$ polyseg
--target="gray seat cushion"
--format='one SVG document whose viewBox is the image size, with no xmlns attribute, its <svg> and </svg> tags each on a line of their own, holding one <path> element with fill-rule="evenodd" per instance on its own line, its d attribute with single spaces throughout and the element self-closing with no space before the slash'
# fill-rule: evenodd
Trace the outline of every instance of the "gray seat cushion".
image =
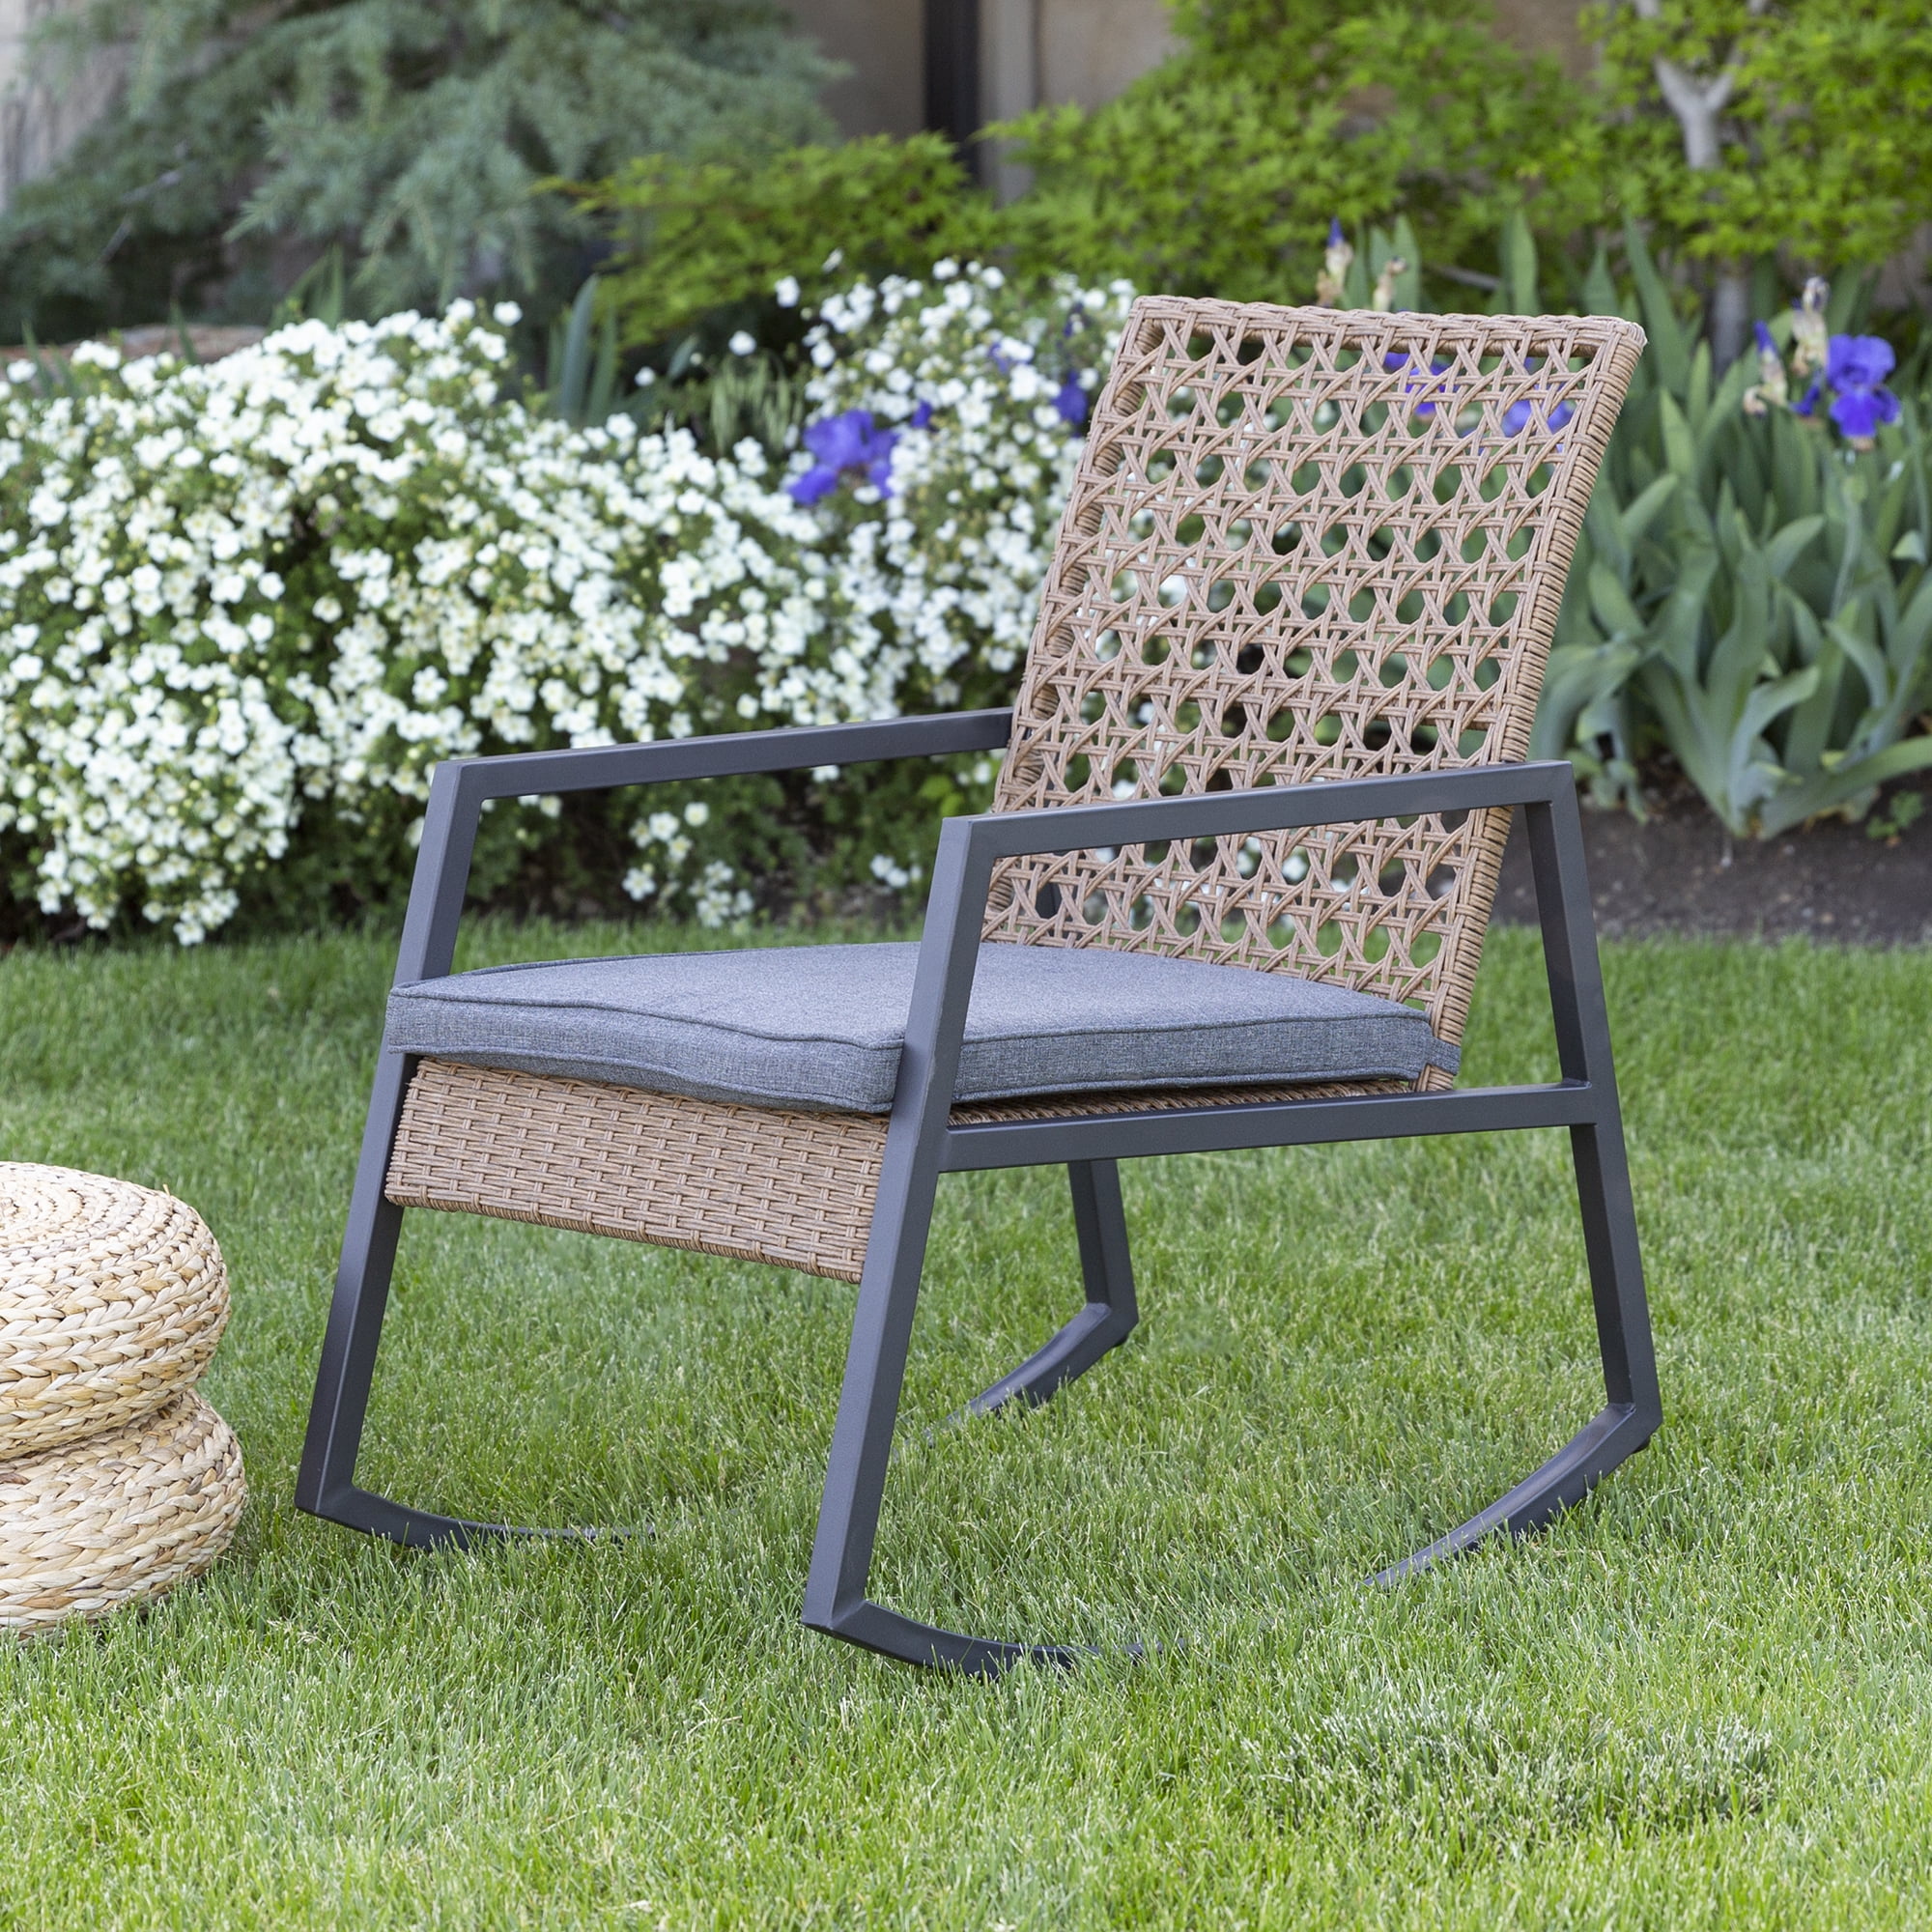
<svg viewBox="0 0 1932 1932">
<path fill-rule="evenodd" d="M 397 987 L 390 995 L 385 1044 L 413 1054 L 752 1104 L 868 1113 L 889 1112 L 895 1093 L 918 951 L 913 944 L 870 944 L 604 958 L 489 968 Z M 1416 1076 L 1430 1064 L 1454 1072 L 1459 1053 L 1435 1037 L 1422 1015 L 1401 1004 L 1284 975 L 1118 951 L 991 944 L 981 946 L 966 1028 L 956 1098 L 974 1100 L 1127 1087 L 1157 1088 L 1318 1079 Z"/>
</svg>

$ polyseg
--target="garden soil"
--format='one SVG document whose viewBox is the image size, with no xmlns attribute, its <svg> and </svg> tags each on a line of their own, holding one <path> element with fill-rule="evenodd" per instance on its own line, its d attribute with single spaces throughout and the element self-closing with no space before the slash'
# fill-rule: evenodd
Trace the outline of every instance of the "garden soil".
<svg viewBox="0 0 1932 1932">
<path fill-rule="evenodd" d="M 1732 839 L 1694 795 L 1660 801 L 1641 822 L 1625 811 L 1583 810 L 1588 874 L 1599 933 L 1606 938 L 1669 932 L 1891 944 L 1932 941 L 1932 808 L 1892 838 L 1873 838 L 1864 825 L 1830 820 L 1769 840 Z M 1519 817 L 1506 853 L 1494 917 L 1502 923 L 1534 923 L 1535 902 L 1526 839 Z M 1877 810 L 1892 810 L 1895 795 L 1889 793 Z"/>
</svg>

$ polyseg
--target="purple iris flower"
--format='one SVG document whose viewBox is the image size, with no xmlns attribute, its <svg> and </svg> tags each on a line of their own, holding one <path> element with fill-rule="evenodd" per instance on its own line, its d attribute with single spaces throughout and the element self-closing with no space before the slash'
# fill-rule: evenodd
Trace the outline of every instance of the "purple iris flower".
<svg viewBox="0 0 1932 1932">
<path fill-rule="evenodd" d="M 1757 321 L 1754 326 L 1756 345 L 1760 355 L 1777 355 L 1778 352 L 1774 338 L 1764 321 Z"/>
<path fill-rule="evenodd" d="M 1534 405 L 1529 399 L 1521 399 L 1510 406 L 1502 418 L 1502 434 L 1507 437 L 1517 436 L 1529 426 L 1534 413 Z M 1548 426 L 1550 431 L 1560 430 L 1575 414 L 1574 405 L 1566 401 L 1557 404 L 1548 415 Z"/>
<path fill-rule="evenodd" d="M 895 431 L 876 428 L 870 412 L 854 409 L 809 425 L 802 436 L 807 448 L 816 460 L 814 467 L 786 485 L 789 496 L 802 506 L 816 502 L 836 489 L 844 471 L 861 469 L 875 487 L 890 494 L 891 457 L 898 437 Z"/>
<path fill-rule="evenodd" d="M 1881 337 L 1834 335 L 1830 338 L 1825 381 L 1836 392 L 1829 414 L 1846 438 L 1868 444 L 1880 425 L 1895 422 L 1901 411 L 1897 397 L 1882 384 L 1896 361 L 1891 346 Z"/>
<path fill-rule="evenodd" d="M 1088 412 L 1088 397 L 1076 375 L 1069 373 L 1053 398 L 1053 406 L 1063 421 L 1071 429 L 1077 430 L 1085 424 Z"/>
<path fill-rule="evenodd" d="M 1392 373 L 1408 365 L 1411 359 L 1410 353 L 1403 351 L 1389 351 L 1384 354 L 1384 370 Z M 1446 355 L 1438 355 L 1431 359 L 1430 370 L 1431 375 L 1439 375 L 1453 366 L 1453 357 Z M 1413 415 L 1426 418 L 1433 415 L 1437 405 L 1432 401 L 1422 401 L 1413 406 Z M 1414 381 L 1404 384 L 1404 393 L 1407 395 L 1427 386 L 1422 381 Z"/>
<path fill-rule="evenodd" d="M 1344 245 L 1345 240 L 1343 226 L 1338 217 L 1331 217 L 1331 222 L 1327 244 L 1329 248 L 1333 249 Z"/>
</svg>

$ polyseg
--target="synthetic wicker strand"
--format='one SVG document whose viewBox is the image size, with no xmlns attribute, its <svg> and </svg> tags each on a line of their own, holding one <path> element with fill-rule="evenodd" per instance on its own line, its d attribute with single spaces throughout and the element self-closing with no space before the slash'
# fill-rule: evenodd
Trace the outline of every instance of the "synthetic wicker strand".
<svg viewBox="0 0 1932 1932">
<path fill-rule="evenodd" d="M 1488 318 L 1279 308 L 1159 298 L 1137 302 L 1091 429 L 1046 584 L 995 807 L 1012 810 L 1512 761 L 1525 754 L 1544 665 L 1587 497 L 1644 336 L 1633 324 L 1597 317 Z M 1460 1040 L 1508 826 L 1506 811 L 1481 811 L 1454 823 L 1438 818 L 1010 861 L 997 872 L 986 936 L 1029 943 L 1143 950 L 1304 975 L 1420 1006 L 1443 1039 Z"/>
<path fill-rule="evenodd" d="M 884 1116 L 767 1110 L 570 1079 L 427 1060 L 420 1064 L 411 1084 L 384 1188 L 396 1205 L 486 1214 L 755 1261 L 856 1282 L 862 1270 L 887 1129 Z M 1086 1094 L 970 1105 L 953 1110 L 954 1123 L 1044 1119 L 1403 1090 L 1399 1081 Z"/>
</svg>

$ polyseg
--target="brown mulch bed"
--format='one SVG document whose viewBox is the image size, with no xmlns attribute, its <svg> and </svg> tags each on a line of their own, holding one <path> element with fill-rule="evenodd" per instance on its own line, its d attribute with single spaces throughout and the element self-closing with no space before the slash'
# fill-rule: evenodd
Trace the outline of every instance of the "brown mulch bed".
<svg viewBox="0 0 1932 1932">
<path fill-rule="evenodd" d="M 185 331 L 199 362 L 219 360 L 261 340 L 266 330 L 257 325 L 188 325 Z M 148 325 L 106 333 L 105 339 L 115 343 L 128 361 L 161 354 L 180 354 L 183 330 L 175 325 Z M 0 347 L 0 364 L 41 355 L 63 360 L 78 344 L 71 343 L 31 348 L 19 345 Z"/>
<path fill-rule="evenodd" d="M 1599 932 L 1605 936 L 1635 936 L 1665 932 L 1780 938 L 1794 936 L 1865 944 L 1907 944 L 1932 941 L 1932 796 L 1922 816 L 1894 838 L 1873 838 L 1864 824 L 1824 821 L 1766 841 L 1731 839 L 1695 795 L 1672 793 L 1658 801 L 1642 823 L 1627 812 L 1584 810 L 1583 821 L 1588 871 Z M 1526 841 L 1519 822 L 1506 853 L 1495 916 L 1502 923 L 1534 923 L 1535 906 Z M 1877 810 L 1883 814 L 1894 807 L 1889 793 Z"/>
</svg>

